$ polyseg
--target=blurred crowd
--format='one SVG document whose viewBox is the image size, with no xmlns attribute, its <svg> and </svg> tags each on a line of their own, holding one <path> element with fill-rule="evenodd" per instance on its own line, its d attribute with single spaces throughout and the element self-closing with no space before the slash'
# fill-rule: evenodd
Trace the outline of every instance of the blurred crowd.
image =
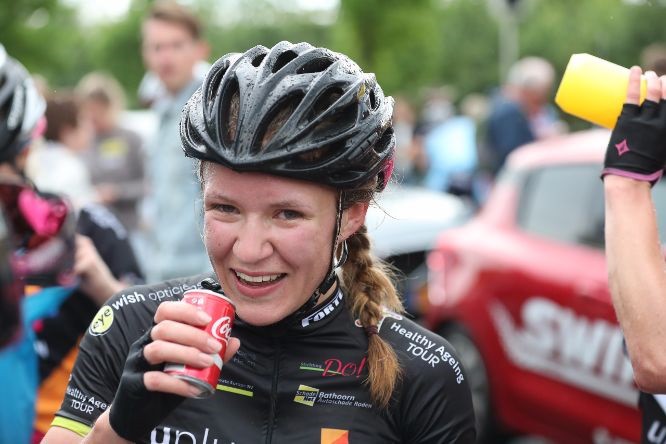
<svg viewBox="0 0 666 444">
<path fill-rule="evenodd" d="M 398 152 L 396 170 L 398 181 L 460 196 L 478 207 L 483 204 L 497 175 L 510 152 L 521 145 L 567 132 L 569 128 L 560 118 L 552 103 L 555 69 L 549 61 L 539 57 L 526 57 L 516 62 L 511 68 L 503 85 L 499 85 L 493 91 L 474 93 L 458 98 L 453 87 L 447 86 L 427 89 L 423 95 L 421 108 L 414 107 L 411 99 L 397 96 L 394 116 Z"/>
<path fill-rule="evenodd" d="M 144 111 L 126 110 L 125 93 L 116 79 L 108 73 L 90 72 L 70 89 L 50 87 L 45 79 L 36 79 L 47 102 L 46 115 L 48 125 L 42 142 L 35 145 L 28 158 L 26 173 L 41 190 L 65 194 L 79 208 L 93 202 L 104 205 L 115 215 L 127 231 L 149 282 L 182 275 L 184 266 L 194 273 L 208 267 L 200 238 L 189 233 L 200 233 L 196 220 L 200 210 L 186 203 L 197 200 L 198 191 L 192 166 L 180 153 L 178 127 L 180 109 L 202 81 L 208 66 L 206 45 L 199 40 L 200 30 L 187 36 L 187 28 L 170 30 L 153 29 L 144 25 L 144 56 L 148 70 L 136 94 L 138 102 L 145 107 Z M 396 95 L 394 120 L 397 142 L 395 182 L 407 186 L 417 186 L 461 196 L 477 206 L 482 204 L 509 153 L 520 145 L 566 132 L 568 127 L 559 117 L 551 101 L 556 72 L 548 61 L 537 57 L 526 57 L 511 68 L 505 84 L 488 94 L 472 93 L 458 99 L 453 87 L 444 86 L 426 89 L 420 98 Z M 169 36 L 181 32 L 180 40 L 164 42 L 150 40 L 161 32 Z M 131 120 L 142 113 L 150 117 L 141 129 Z"/>
<path fill-rule="evenodd" d="M 202 39 L 201 25 L 196 18 L 176 8 L 156 11 L 160 19 L 143 23 L 143 55 L 147 71 L 137 91 L 132 91 L 144 112 L 127 111 L 125 93 L 114 76 L 103 72 L 91 72 L 70 88 L 51 86 L 45 78 L 35 78 L 47 102 L 46 115 L 48 124 L 43 141 L 30 151 L 26 173 L 40 189 L 65 194 L 79 208 L 93 202 L 104 205 L 116 216 L 128 233 L 149 282 L 205 270 L 208 266 L 200 238 L 190 233 L 201 233 L 196 222 L 200 209 L 187 203 L 198 200 L 198 191 L 191 162 L 183 158 L 179 148 L 178 121 L 182 106 L 203 80 L 208 66 L 208 47 Z M 420 97 L 395 94 L 394 124 L 397 140 L 396 182 L 459 195 L 477 206 L 482 204 L 509 153 L 520 145 L 566 132 L 567 127 L 551 104 L 556 71 L 548 61 L 538 57 L 525 57 L 512 66 L 505 83 L 493 91 L 457 97 L 454 86 L 442 86 L 425 89 Z M 142 113 L 150 119 L 133 122 Z"/>
<path fill-rule="evenodd" d="M 178 122 L 182 106 L 204 79 L 208 66 L 209 51 L 198 19 L 175 3 L 164 2 L 152 12 L 154 20 L 145 20 L 142 26 L 142 52 L 147 71 L 136 91 L 125 91 L 111 73 L 89 72 L 75 86 L 50 85 L 47 79 L 35 74 L 34 80 L 47 103 L 45 115 L 48 123 L 42 139 L 34 143 L 27 160 L 26 173 L 40 190 L 65 194 L 78 209 L 92 202 L 106 206 L 127 231 L 149 281 L 156 281 L 192 272 L 199 272 L 208 267 L 200 238 L 186 233 L 201 233 L 200 227 L 191 231 L 200 210 L 185 203 L 196 199 L 199 193 L 191 163 L 183 158 L 179 147 Z M 462 196 L 480 207 L 511 150 L 527 143 L 565 133 L 569 130 L 552 103 L 556 73 L 551 63 L 543 58 L 531 56 L 519 60 L 511 67 L 504 82 L 491 91 L 477 92 L 458 97 L 454 86 L 446 85 L 424 89 L 418 98 L 395 92 L 394 126 L 397 140 L 395 181 L 403 185 L 418 186 Z M 644 51 L 643 65 L 663 73 L 666 62 L 664 47 L 656 45 Z M 132 94 L 142 110 L 127 110 L 125 94 Z"/>
</svg>

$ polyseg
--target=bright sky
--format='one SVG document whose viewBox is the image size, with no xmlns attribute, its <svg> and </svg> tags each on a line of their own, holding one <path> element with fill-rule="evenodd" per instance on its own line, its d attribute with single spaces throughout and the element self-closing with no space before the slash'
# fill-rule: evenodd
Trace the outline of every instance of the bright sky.
<svg viewBox="0 0 666 444">
<path fill-rule="evenodd" d="M 122 17 L 126 12 L 130 6 L 131 0 L 109 0 L 105 1 L 89 0 L 61 0 L 65 3 L 75 7 L 79 10 L 80 17 L 83 22 L 88 24 L 113 20 Z M 339 0 L 290 0 L 289 9 L 296 10 L 330 10 L 337 7 Z M 276 0 L 277 3 L 284 7 L 286 6 L 284 2 L 280 0 Z M 191 1 L 183 1 L 185 4 L 193 2 Z"/>
<path fill-rule="evenodd" d="M 131 0 L 110 0 L 106 1 L 84 0 L 62 0 L 62 2 L 75 7 L 79 10 L 80 17 L 83 23 L 103 22 L 116 19 L 123 16 L 130 6 Z"/>
</svg>

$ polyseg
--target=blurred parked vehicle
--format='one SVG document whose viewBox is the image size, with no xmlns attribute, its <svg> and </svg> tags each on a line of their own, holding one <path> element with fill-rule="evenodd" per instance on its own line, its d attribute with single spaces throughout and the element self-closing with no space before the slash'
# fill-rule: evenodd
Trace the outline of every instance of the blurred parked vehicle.
<svg viewBox="0 0 666 444">
<path fill-rule="evenodd" d="M 454 345 L 467 369 L 472 389 L 477 417 L 485 442 L 500 442 L 499 436 L 526 434 L 542 436 L 556 443 L 622 444 L 639 441 L 640 419 L 632 370 L 623 348 L 623 338 L 610 301 L 604 252 L 604 207 L 602 181 L 598 178 L 610 133 L 604 130 L 590 130 L 524 146 L 512 154 L 484 208 L 464 226 L 444 232 L 438 239 L 436 247 L 428 257 L 428 306 L 425 315 L 426 325 L 446 338 Z M 666 221 L 666 183 L 662 181 L 654 189 L 660 221 Z"/>
<path fill-rule="evenodd" d="M 434 246 L 437 236 L 445 230 L 462 224 L 471 216 L 473 209 L 471 205 L 461 198 L 450 194 L 434 191 L 421 187 L 406 185 L 392 185 L 381 194 L 376 205 L 370 205 L 366 220 L 366 225 L 376 255 L 386 260 L 400 271 L 399 291 L 404 298 L 407 311 L 416 318 L 420 318 L 427 293 L 427 275 L 425 263 L 426 255 Z"/>
</svg>

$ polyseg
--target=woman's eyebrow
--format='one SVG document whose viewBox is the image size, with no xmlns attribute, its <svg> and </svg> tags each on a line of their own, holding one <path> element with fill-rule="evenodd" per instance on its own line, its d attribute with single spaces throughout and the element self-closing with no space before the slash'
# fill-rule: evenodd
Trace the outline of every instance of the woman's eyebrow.
<svg viewBox="0 0 666 444">
<path fill-rule="evenodd" d="M 306 210 L 312 207 L 310 204 L 297 199 L 286 198 L 271 203 L 268 205 L 272 208 L 290 208 L 301 209 Z M 220 192 L 213 191 L 204 195 L 204 200 L 209 199 L 217 201 L 223 201 L 227 202 L 232 205 L 237 205 L 237 200 L 230 196 Z"/>
<path fill-rule="evenodd" d="M 302 209 L 311 208 L 309 207 L 311 206 L 306 203 L 296 200 L 289 199 L 285 199 L 275 202 L 271 203 L 272 208 L 273 207 L 286 208 L 304 208 Z"/>
</svg>

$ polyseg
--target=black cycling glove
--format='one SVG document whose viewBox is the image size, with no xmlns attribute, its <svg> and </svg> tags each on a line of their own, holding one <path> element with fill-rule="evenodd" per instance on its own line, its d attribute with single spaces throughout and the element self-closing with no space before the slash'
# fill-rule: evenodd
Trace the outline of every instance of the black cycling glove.
<svg viewBox="0 0 666 444">
<path fill-rule="evenodd" d="M 653 185 L 661 178 L 666 160 L 666 101 L 662 99 L 659 103 L 653 101 L 645 100 L 641 106 L 632 104 L 624 104 L 622 111 L 614 129 L 607 149 L 601 177 L 611 174 L 649 182 Z"/>
<path fill-rule="evenodd" d="M 146 388 L 143 380 L 144 372 L 163 369 L 163 364 L 151 365 L 145 358 L 143 354 L 144 347 L 153 341 L 150 335 L 152 329 L 149 329 L 146 333 L 134 342 L 130 348 L 121 377 L 119 386 L 110 410 L 110 424 L 114 431 L 123 438 L 134 442 L 147 435 L 172 411 L 186 398 L 173 394 L 151 391 Z"/>
</svg>

